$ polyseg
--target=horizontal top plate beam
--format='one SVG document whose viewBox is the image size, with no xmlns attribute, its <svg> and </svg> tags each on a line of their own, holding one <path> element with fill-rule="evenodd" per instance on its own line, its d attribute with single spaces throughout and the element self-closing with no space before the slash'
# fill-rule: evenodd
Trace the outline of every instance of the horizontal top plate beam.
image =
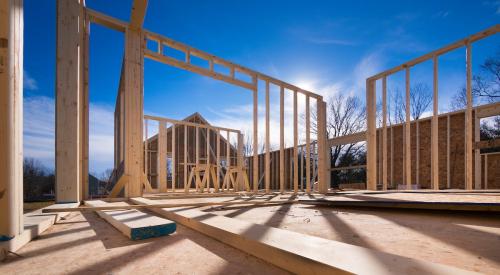
<svg viewBox="0 0 500 275">
<path fill-rule="evenodd" d="M 161 117 L 148 115 L 144 115 L 144 119 L 159 121 L 161 121 L 171 123 L 177 125 L 184 125 L 192 127 L 206 128 L 214 130 L 219 130 L 231 132 L 235 133 L 240 134 L 240 131 L 236 129 L 226 128 L 203 124 L 191 122 L 181 120 L 177 120 L 168 118 Z"/>
<path fill-rule="evenodd" d="M 322 101 L 323 97 L 315 93 L 308 91 L 286 82 L 231 62 L 203 51 L 192 47 L 151 31 L 144 30 L 145 36 L 148 39 L 164 43 L 173 48 L 183 51 L 188 51 L 191 55 L 196 56 L 211 62 L 229 67 L 229 68 L 257 78 L 292 91 L 296 91 L 305 95 L 316 99 Z M 129 25 L 128 23 L 88 8 L 84 8 L 90 20 L 95 23 L 105 26 L 118 31 L 125 32 Z M 156 60 L 152 51 L 147 51 L 148 55 L 146 57 Z M 245 85 L 245 88 L 256 88 Z M 218 79 L 225 81 L 227 80 L 219 77 Z M 242 81 L 240 82 L 247 83 Z"/>
<path fill-rule="evenodd" d="M 402 64 L 368 78 L 369 80 L 373 81 L 400 71 L 431 59 L 435 56 L 439 56 L 464 46 L 468 43 L 472 43 L 492 35 L 498 33 L 500 30 L 500 23 L 487 29 L 460 40 L 441 48 L 421 56 Z"/>
</svg>

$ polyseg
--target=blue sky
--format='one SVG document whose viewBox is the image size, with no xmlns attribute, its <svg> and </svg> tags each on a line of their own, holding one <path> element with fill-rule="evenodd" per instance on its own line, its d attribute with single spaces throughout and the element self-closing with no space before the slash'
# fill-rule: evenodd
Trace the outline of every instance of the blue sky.
<svg viewBox="0 0 500 275">
<path fill-rule="evenodd" d="M 327 97 L 336 93 L 353 94 L 364 100 L 364 82 L 367 77 L 454 41 L 500 23 L 500 1 L 265 1 L 170 1 L 150 0 L 144 25 L 146 29 L 161 34 L 240 64 L 321 94 Z M 54 168 L 55 16 L 55 1 L 25 0 L 25 56 L 24 61 L 25 83 L 25 156 L 39 158 L 47 168 Z M 249 91 L 146 59 L 144 88 L 145 98 L 145 113 L 181 119 L 197 110 L 213 124 L 240 129 L 245 132 L 251 129 L 251 95 Z M 123 52 L 124 34 L 92 24 L 90 55 L 90 94 L 91 106 L 90 171 L 100 173 L 113 165 L 113 113 Z M 460 49 L 440 58 L 440 112 L 447 112 L 450 98 L 465 82 L 465 49 Z M 86 0 L 88 7 L 127 21 L 130 13 L 131 0 Z M 500 39 L 497 35 L 473 45 L 473 71 L 478 72 L 480 63 L 500 49 Z M 427 62 L 412 69 L 412 82 L 424 82 L 432 85 L 432 64 Z M 389 78 L 389 89 L 404 89 L 402 73 Z M 272 86 L 271 104 L 278 104 L 277 88 Z M 277 128 L 278 111 L 271 113 L 272 129 Z M 271 130 L 272 140 L 276 140 L 277 131 Z M 259 93 L 259 103 L 263 105 L 263 92 Z"/>
</svg>

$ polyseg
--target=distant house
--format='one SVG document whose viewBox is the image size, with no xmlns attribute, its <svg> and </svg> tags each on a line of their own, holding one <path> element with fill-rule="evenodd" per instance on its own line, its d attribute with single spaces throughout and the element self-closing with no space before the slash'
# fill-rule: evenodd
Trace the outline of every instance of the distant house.
<svg viewBox="0 0 500 275">
<path fill-rule="evenodd" d="M 147 176 L 153 188 L 157 188 L 158 180 L 158 135 L 156 134 L 151 137 L 148 137 L 147 144 L 145 167 L 147 170 Z M 184 188 L 184 125 L 175 126 L 176 142 L 175 150 L 176 160 L 176 188 Z M 196 131 L 195 127 L 187 127 L 187 157 L 188 177 L 189 175 L 189 169 L 195 165 L 196 161 L 196 151 L 195 147 L 196 141 Z M 167 148 L 167 186 L 171 189 L 172 175 L 172 126 L 166 128 Z M 207 163 L 207 129 L 203 128 L 199 128 L 199 159 L 201 165 Z M 210 163 L 216 164 L 216 155 L 217 133 L 211 129 L 210 134 Z M 211 124 L 197 112 L 183 119 L 183 121 L 207 125 Z M 224 166 L 226 159 L 227 141 L 224 131 L 220 136 L 220 146 L 221 162 Z M 232 144 L 230 144 L 231 165 L 236 165 L 237 148 Z"/>
</svg>

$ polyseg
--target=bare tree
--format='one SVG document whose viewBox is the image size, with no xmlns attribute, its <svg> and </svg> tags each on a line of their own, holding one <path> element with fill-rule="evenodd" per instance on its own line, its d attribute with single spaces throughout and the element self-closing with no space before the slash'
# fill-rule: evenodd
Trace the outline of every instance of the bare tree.
<svg viewBox="0 0 500 275">
<path fill-rule="evenodd" d="M 481 66 L 481 69 L 479 74 L 473 76 L 472 81 L 471 93 L 473 102 L 482 103 L 480 102 L 489 103 L 500 100 L 500 50 L 498 50 L 495 56 L 487 58 Z M 462 87 L 453 97 L 450 103 L 451 110 L 458 110 L 466 108 L 467 105 L 466 88 Z"/>
<path fill-rule="evenodd" d="M 253 155 L 253 134 L 250 132 L 245 132 L 244 137 L 243 150 L 243 154 L 246 158 Z M 262 137 L 261 136 L 258 140 L 258 153 L 261 154 L 265 152 L 265 142 L 264 142 Z"/>
<path fill-rule="evenodd" d="M 420 82 L 410 87 L 410 113 L 411 119 L 417 119 L 421 118 L 424 113 L 429 110 L 432 102 L 432 94 L 431 90 L 427 84 Z M 389 119 L 390 123 L 403 123 L 406 119 L 406 99 L 402 92 L 397 88 L 396 88 L 392 94 L 392 108 L 388 108 L 389 115 Z"/>
<path fill-rule="evenodd" d="M 496 116 L 494 117 L 490 117 L 488 120 L 481 122 L 480 129 L 481 140 L 488 140 L 500 138 L 500 116 Z"/>
<path fill-rule="evenodd" d="M 428 111 L 433 99 L 431 90 L 427 84 L 423 83 L 417 83 L 410 88 L 410 110 L 412 119 L 419 119 L 427 111 Z"/>
<path fill-rule="evenodd" d="M 328 136 L 332 138 L 356 133 L 364 130 L 366 123 L 366 110 L 359 98 L 352 96 L 344 96 L 340 93 L 328 99 L 327 128 Z M 355 143 L 353 144 L 349 144 L 339 145 L 332 148 L 331 158 L 331 162 L 334 167 L 341 164 L 341 159 L 347 159 L 347 156 L 351 154 L 357 154 L 363 147 Z"/>
<path fill-rule="evenodd" d="M 49 193 L 53 192 L 54 188 L 55 178 L 53 172 L 46 169 L 40 161 L 33 158 L 24 158 L 23 163 L 23 186 L 24 198 L 28 201 L 41 199 L 44 193 Z"/>
<path fill-rule="evenodd" d="M 389 123 L 392 124 L 402 123 L 405 119 L 405 101 L 403 98 L 402 91 L 401 93 L 400 89 L 397 88 L 393 91 L 389 91 L 390 95 L 391 95 L 389 100 L 388 101 L 388 113 Z"/>
<path fill-rule="evenodd" d="M 327 106 L 327 123 L 326 127 L 328 139 L 356 133 L 364 130 L 366 115 L 365 108 L 359 98 L 352 96 L 345 96 L 340 93 L 338 93 L 328 99 Z M 331 162 L 334 167 L 339 166 L 339 160 L 343 159 L 342 155 L 347 155 L 356 153 L 360 151 L 362 147 L 357 144 L 346 144 L 333 147 L 331 153 Z M 317 116 L 316 107 L 312 105 L 311 110 L 310 119 L 311 125 L 311 132 L 313 135 L 317 135 Z M 301 123 L 305 125 L 305 116 L 304 113 L 301 117 Z"/>
<path fill-rule="evenodd" d="M 110 179 L 113 173 L 113 169 L 107 169 L 101 173 L 98 179 L 103 182 L 108 182 Z"/>
</svg>

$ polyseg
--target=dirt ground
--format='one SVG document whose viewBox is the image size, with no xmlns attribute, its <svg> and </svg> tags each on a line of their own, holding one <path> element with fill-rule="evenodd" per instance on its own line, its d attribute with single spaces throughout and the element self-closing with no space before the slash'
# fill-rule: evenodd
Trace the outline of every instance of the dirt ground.
<svg viewBox="0 0 500 275">
<path fill-rule="evenodd" d="M 263 261 L 178 224 L 177 232 L 169 236 L 141 241 L 131 241 L 109 224 L 100 218 L 94 213 L 72 213 L 68 218 L 51 227 L 38 238 L 25 246 L 14 255 L 10 255 L 7 260 L 0 264 L 0 274 L 174 274 L 287 274 L 286 272 Z"/>
</svg>

